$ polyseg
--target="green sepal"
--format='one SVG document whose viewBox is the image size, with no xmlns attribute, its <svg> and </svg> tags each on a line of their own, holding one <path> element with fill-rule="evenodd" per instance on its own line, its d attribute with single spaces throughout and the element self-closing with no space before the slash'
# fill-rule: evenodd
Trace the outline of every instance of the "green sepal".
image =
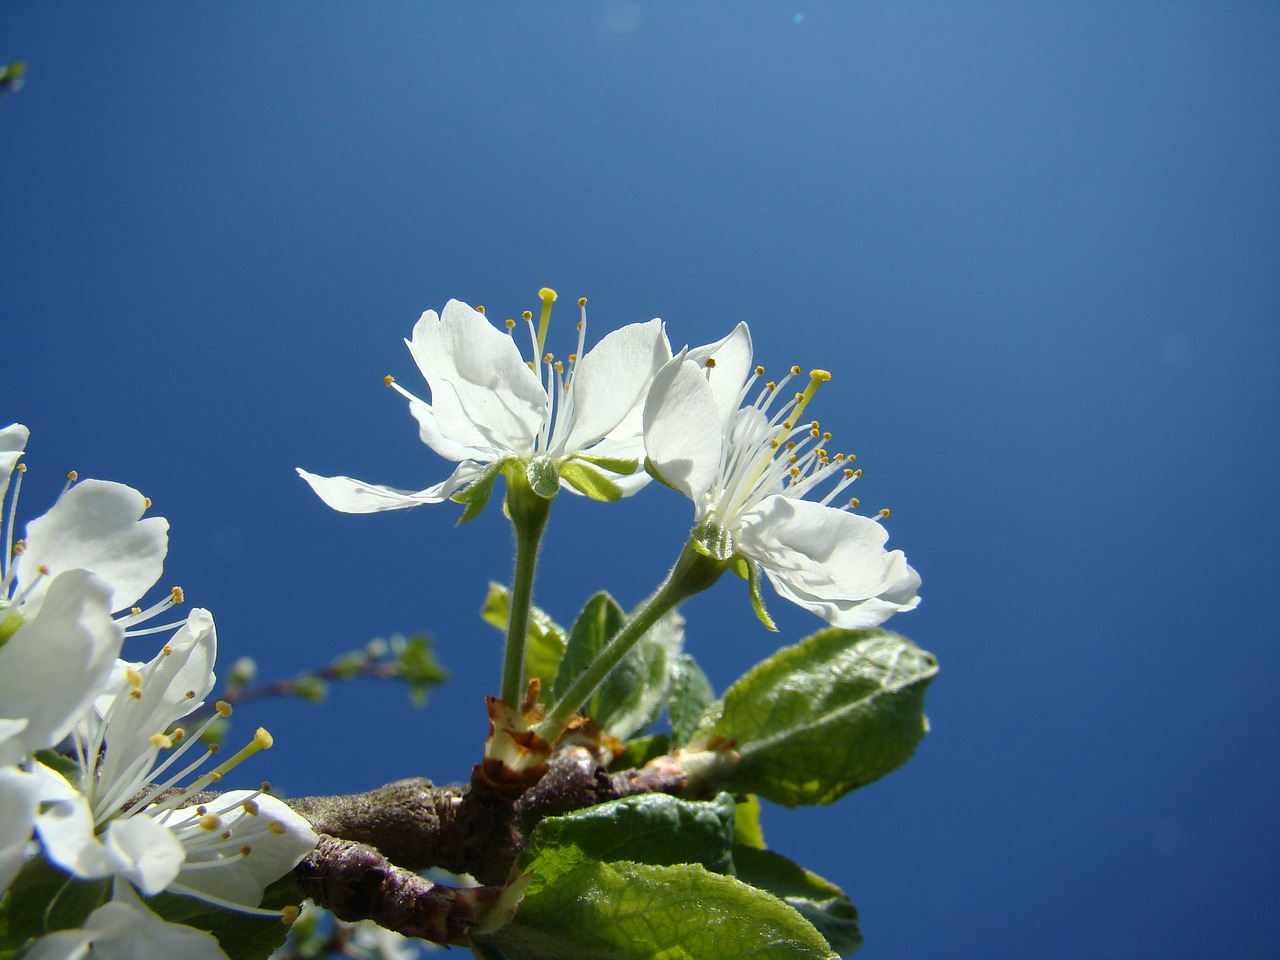
<svg viewBox="0 0 1280 960">
<path fill-rule="evenodd" d="M 450 499 L 465 506 L 464 512 L 457 522 L 458 527 L 478 517 L 489 501 L 496 479 L 502 472 L 503 462 L 495 462 L 488 465 L 476 479 L 464 489 L 453 494 Z"/>
<path fill-rule="evenodd" d="M 598 470 L 576 458 L 564 462 L 560 468 L 560 477 L 585 496 L 598 501 L 611 502 L 621 499 L 623 494 L 622 488 Z"/>
<path fill-rule="evenodd" d="M 566 631 L 538 606 L 531 605 L 524 655 L 524 675 L 527 679 L 538 678 L 542 681 L 539 702 L 550 704 L 554 687 L 566 649 Z M 482 618 L 505 634 L 508 626 L 510 594 L 509 588 L 490 581 L 488 593 L 481 611 Z"/>
<path fill-rule="evenodd" d="M 741 558 L 745 560 L 748 573 L 747 579 L 752 606 L 757 617 L 764 626 L 772 632 L 777 632 L 778 628 L 768 612 L 766 608 L 761 588 L 761 569 L 759 564 L 752 560 Z"/>
<path fill-rule="evenodd" d="M 678 747 L 687 743 L 704 711 L 715 699 L 714 690 L 708 678 L 691 655 L 683 653 L 676 658 L 671 671 L 670 698 L 667 705 L 672 734 L 672 741 Z"/>
<path fill-rule="evenodd" d="M 529 487 L 538 497 L 548 501 L 554 499 L 560 489 L 561 474 L 554 459 L 544 455 L 535 457 L 524 464 L 523 473 Z M 513 488 L 509 483 L 509 495 Z"/>
<path fill-rule="evenodd" d="M 634 474 L 640 469 L 640 461 L 636 458 L 625 459 L 621 458 L 602 457 L 579 454 L 576 459 L 587 462 L 603 469 L 620 475 L 627 476 Z"/>
<path fill-rule="evenodd" d="M 734 846 L 734 859 L 739 879 L 776 896 L 794 908 L 824 936 L 833 951 L 843 957 L 853 954 L 864 943 L 858 924 L 858 910 L 840 888 L 776 852 L 747 846 Z"/>
<path fill-rule="evenodd" d="M 851 790 L 878 779 L 907 761 L 927 730 L 924 708 L 925 691 L 937 672 L 937 659 L 900 636 L 884 630 L 856 631 L 828 628 L 756 665 L 705 712 L 690 746 L 733 742 L 738 762 L 723 766 L 714 787 L 753 793 L 785 806 L 832 803 Z"/>
</svg>

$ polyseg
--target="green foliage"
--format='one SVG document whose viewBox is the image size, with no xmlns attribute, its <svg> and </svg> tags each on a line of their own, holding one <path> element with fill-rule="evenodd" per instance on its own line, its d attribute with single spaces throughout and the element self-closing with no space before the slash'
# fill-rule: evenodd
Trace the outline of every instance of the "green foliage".
<svg viewBox="0 0 1280 960">
<path fill-rule="evenodd" d="M 202 900 L 173 894 L 162 893 L 147 899 L 146 904 L 164 919 L 211 932 L 231 960 L 266 960 L 285 940 L 289 929 L 279 917 L 256 916 L 222 909 Z M 301 903 L 291 874 L 286 874 L 265 890 L 261 907 L 268 909 L 279 909 Z"/>
<path fill-rule="evenodd" d="M 670 696 L 668 707 L 673 742 L 679 747 L 687 743 L 704 711 L 715 699 L 715 693 L 710 681 L 691 655 L 682 652 L 672 664 Z"/>
<path fill-rule="evenodd" d="M 538 678 L 543 682 L 539 702 L 549 703 L 567 643 L 566 631 L 537 606 L 530 606 L 529 623 L 525 649 L 525 666 L 524 675 L 528 678 Z M 487 596 L 481 611 L 482 618 L 505 634 L 508 625 L 510 592 L 507 587 L 491 582 Z"/>
<path fill-rule="evenodd" d="M 0 949 L 14 950 L 30 939 L 55 931 L 80 927 L 89 914 L 106 900 L 111 889 L 108 880 L 85 881 L 77 880 L 41 859 L 35 859 L 26 864 L 0 900 Z"/>
<path fill-rule="evenodd" d="M 795 909 L 769 893 L 707 866 L 732 868 L 733 805 L 724 794 L 711 803 L 695 803 L 658 795 L 625 799 L 562 817 L 548 818 L 535 829 L 519 864 L 533 876 L 514 922 L 481 941 L 481 955 L 492 956 L 495 948 L 511 960 L 643 960 L 667 958 L 826 960 L 834 956 L 827 942 Z"/>
<path fill-rule="evenodd" d="M 857 631 L 828 628 L 762 662 L 737 681 L 704 715 L 691 746 L 731 743 L 741 758 L 716 784 L 727 789 L 756 793 L 781 805 L 829 804 L 853 789 L 872 782 L 907 761 L 925 732 L 924 693 L 937 671 L 937 659 L 900 636 L 883 630 Z"/>
<path fill-rule="evenodd" d="M 761 815 L 761 806 L 758 797 L 753 794 L 748 794 L 738 802 L 735 813 L 735 828 L 734 837 L 735 845 L 764 849 L 766 845 L 760 821 Z"/>
<path fill-rule="evenodd" d="M 622 497 L 622 488 L 599 470 L 585 463 L 580 459 L 572 459 L 561 465 L 561 477 L 578 491 L 592 499 L 609 502 L 616 501 Z"/>
<path fill-rule="evenodd" d="M 657 719 L 667 702 L 673 665 L 683 646 L 683 618 L 673 611 L 659 619 L 641 638 L 605 679 L 586 703 L 581 706 L 581 712 L 595 720 L 602 730 L 623 740 L 645 729 Z M 561 697 L 575 678 L 584 672 L 622 627 L 627 618 L 620 606 L 607 593 L 599 592 L 588 601 L 572 627 L 555 686 L 555 697 Z"/>
<path fill-rule="evenodd" d="M 463 490 L 452 495 L 451 500 L 464 504 L 465 509 L 458 521 L 459 526 L 476 518 L 483 510 L 491 496 L 495 482 L 501 472 L 502 462 L 490 463 L 482 472 L 479 477 Z"/>
<path fill-rule="evenodd" d="M 805 869 L 778 853 L 745 845 L 736 845 L 733 852 L 738 878 L 753 886 L 771 893 L 793 907 L 821 933 L 835 952 L 847 957 L 861 946 L 862 938 L 858 925 L 858 911 L 837 886 Z"/>
<path fill-rule="evenodd" d="M 448 680 L 449 672 L 436 660 L 429 637 L 423 635 L 416 635 L 392 646 L 396 657 L 396 675 L 408 684 L 410 700 L 417 706 L 424 706 L 427 700 L 427 690 Z"/>
</svg>

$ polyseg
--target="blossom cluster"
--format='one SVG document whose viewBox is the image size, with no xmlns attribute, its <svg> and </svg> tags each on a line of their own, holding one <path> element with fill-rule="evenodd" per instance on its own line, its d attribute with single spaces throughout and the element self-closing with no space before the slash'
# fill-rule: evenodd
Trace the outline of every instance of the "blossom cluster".
<svg viewBox="0 0 1280 960">
<path fill-rule="evenodd" d="M 801 416 L 827 373 L 813 370 L 805 390 L 787 393 L 798 367 L 779 380 L 763 382 L 764 368 L 753 364 L 751 334 L 745 322 L 714 343 L 673 353 L 662 320 L 620 327 L 585 352 L 585 299 L 574 352 L 565 364 L 546 349 L 547 322 L 555 292 L 543 289 L 542 320 L 535 329 L 531 312 L 524 314 L 534 356 L 526 362 L 512 334 L 519 324 L 508 319 L 504 332 L 489 322 L 483 311 L 456 300 L 422 315 L 406 343 L 431 392 L 428 403 L 386 378 L 408 401 L 423 443 L 457 466 L 447 479 L 419 491 L 400 490 L 347 477 L 298 472 L 328 506 L 347 513 L 372 513 L 452 500 L 468 504 L 468 518 L 484 501 L 497 474 L 522 482 L 548 501 L 561 489 L 603 500 L 633 495 L 653 477 L 689 497 L 694 505 L 693 546 L 748 580 L 757 613 L 771 627 L 758 587 L 762 574 L 784 598 L 842 628 L 866 629 L 918 604 L 919 577 L 900 550 L 886 550 L 885 510 L 872 518 L 855 513 L 857 499 L 836 500 L 861 474 L 848 455 L 828 451 L 833 434 Z"/>
<path fill-rule="evenodd" d="M 25 536 L 15 539 L 14 525 L 28 429 L 15 423 L 0 431 L 0 506 L 8 500 L 0 590 L 0 893 L 20 886 L 30 870 L 52 867 L 81 880 L 110 880 L 111 898 L 91 912 L 81 927 L 40 936 L 24 956 L 31 958 L 134 956 L 226 958 L 212 934 L 167 921 L 147 907 L 147 899 L 163 892 L 195 897 L 224 908 L 257 913 L 267 885 L 287 873 L 318 841 L 306 820 L 263 789 L 228 791 L 203 804 L 183 799 L 220 780 L 241 758 L 271 745 L 264 729 L 236 757 L 198 775 L 215 750 L 202 739 L 203 727 L 182 725 L 202 708 L 215 683 L 216 632 L 212 615 L 200 607 L 172 620 L 183 593 L 176 587 L 145 607 L 138 605 L 161 577 L 168 543 L 168 521 L 144 515 L 151 504 L 137 490 L 115 482 L 70 479 L 51 509 L 25 525 Z M 125 647 L 167 637 L 150 660 L 131 660 Z M 220 702 L 207 724 L 230 710 Z"/>
</svg>

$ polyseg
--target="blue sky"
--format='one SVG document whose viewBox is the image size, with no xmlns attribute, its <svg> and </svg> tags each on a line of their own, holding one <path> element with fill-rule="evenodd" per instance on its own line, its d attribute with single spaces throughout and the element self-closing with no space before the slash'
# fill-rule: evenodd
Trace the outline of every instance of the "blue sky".
<svg viewBox="0 0 1280 960">
<path fill-rule="evenodd" d="M 0 5 L 0 60 L 28 60 L 27 87 L 0 100 L 3 344 L 0 417 L 32 426 L 24 514 L 55 497 L 65 470 L 132 483 L 173 523 L 166 576 L 217 617 L 223 662 L 251 653 L 268 677 L 320 664 L 372 636 L 427 629 L 455 679 L 418 712 L 397 691 L 367 686 L 335 691 L 324 708 L 277 702 L 241 712 L 272 730 L 279 746 L 251 771 L 296 794 L 361 789 L 406 775 L 464 779 L 484 733 L 482 694 L 497 691 L 501 639 L 476 616 L 488 580 L 509 576 L 509 535 L 497 510 L 461 530 L 450 505 L 370 518 L 328 512 L 293 474 L 295 465 L 417 489 L 446 475 L 382 376 L 416 382 L 402 339 L 422 311 L 455 296 L 506 317 L 535 306 L 539 286 L 588 297 L 592 339 L 620 324 L 662 316 L 675 343 L 707 343 L 747 319 L 762 363 L 830 368 L 816 411 L 867 470 L 857 493 L 867 507 L 891 506 L 890 538 L 923 574 L 923 606 L 890 622 L 942 660 L 929 700 L 933 730 L 910 765 L 828 809 L 765 812 L 770 844 L 843 886 L 864 913 L 865 958 L 1275 956 L 1280 946 L 1275 624 L 1280 334 L 1280 9 L 1270 4 L 417 4 Z M 557 500 L 535 598 L 564 622 L 599 587 L 633 605 L 655 586 L 688 531 L 689 503 L 654 488 L 620 505 Z M 687 607 L 690 646 L 719 686 L 819 622 L 775 600 L 780 638 L 759 627 L 738 584 L 725 582 Z"/>
</svg>

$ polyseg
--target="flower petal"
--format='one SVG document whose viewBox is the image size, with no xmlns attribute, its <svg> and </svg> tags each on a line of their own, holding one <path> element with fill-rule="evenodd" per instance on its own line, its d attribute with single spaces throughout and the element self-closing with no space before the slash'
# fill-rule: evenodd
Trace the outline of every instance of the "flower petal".
<svg viewBox="0 0 1280 960">
<path fill-rule="evenodd" d="M 89 479 L 76 484 L 66 491 L 48 512 L 27 525 L 26 550 L 16 561 L 18 583 L 35 586 L 24 602 L 24 608 L 37 609 L 47 581 L 38 582 L 37 571 L 44 565 L 53 577 L 63 571 L 81 568 L 92 571 L 112 586 L 111 610 L 118 611 L 133 605 L 160 577 L 167 548 L 168 521 L 158 517 L 141 519 L 148 504 L 142 494 L 125 484 Z"/>
<path fill-rule="evenodd" d="M 123 631 L 110 616 L 111 589 L 106 583 L 83 569 L 60 573 L 49 586 L 39 613 L 22 626 L 0 649 L 0 706 L 7 717 L 28 720 L 27 728 L 14 736 L 30 751 L 53 746 L 70 732 L 110 675 L 122 645 Z"/>
<path fill-rule="evenodd" d="M 768 497 L 744 517 L 736 540 L 739 551 L 758 561 L 779 595 L 819 615 L 834 626 L 859 630 L 876 626 L 894 613 L 916 607 L 919 578 L 900 551 L 883 549 L 889 533 L 877 521 L 808 501 L 777 495 Z"/>
<path fill-rule="evenodd" d="M 630 324 L 608 334 L 578 361 L 572 374 L 573 416 L 568 432 L 549 452 L 554 456 L 569 456 L 587 449 L 613 432 L 625 420 L 629 420 L 631 429 L 637 437 L 642 427 L 641 409 L 656 372 L 672 357 L 660 319 L 644 323 Z M 614 441 L 624 441 L 626 436 L 613 436 Z"/>
<path fill-rule="evenodd" d="M 186 868 L 178 875 L 175 888 L 195 896 L 213 897 L 231 903 L 256 906 L 260 903 L 266 887 L 292 869 L 318 843 L 318 838 L 306 820 L 277 798 L 248 791 L 230 791 L 209 805 L 210 812 L 217 814 L 221 821 L 221 832 L 230 832 L 232 840 L 242 837 L 249 853 L 243 856 L 233 855 L 217 866 L 200 868 L 202 860 L 198 847 L 192 851 Z M 189 811 L 179 810 L 165 816 L 164 820 L 183 819 Z M 267 828 L 272 822 L 280 824 L 279 833 Z M 235 845 L 224 848 L 230 853 L 236 850 Z M 252 814 L 246 806 L 253 806 L 258 812 Z"/>
<path fill-rule="evenodd" d="M 523 455 L 530 453 L 546 416 L 547 394 L 536 374 L 525 364 L 511 336 L 494 328 L 483 315 L 458 300 L 450 300 L 438 318 L 432 310 L 424 313 L 414 328 L 410 351 L 431 388 L 434 419 L 440 435 L 455 443 L 474 448 L 491 447 Z"/>
<path fill-rule="evenodd" d="M 27 848 L 31 837 L 38 805 L 42 796 L 40 780 L 36 775 L 10 767 L 0 769 L 0 891 L 5 890 L 27 860 Z"/>
<path fill-rule="evenodd" d="M 752 343 L 749 328 L 745 322 L 740 322 L 729 335 L 714 343 L 690 349 L 687 357 L 701 368 L 706 368 L 707 359 L 714 359 L 714 365 L 707 373 L 721 421 L 725 425 L 738 408 L 741 398 L 740 393 L 752 367 Z"/>
<path fill-rule="evenodd" d="M 104 845 L 111 874 L 128 880 L 140 889 L 144 895 L 152 896 L 166 889 L 176 878 L 186 858 L 184 847 L 171 830 L 145 815 L 137 815 L 111 821 L 105 830 Z"/>
<path fill-rule="evenodd" d="M 0 430 L 0 504 L 3 504 L 12 473 L 24 451 L 26 443 L 29 438 L 29 429 L 24 425 L 15 423 Z"/>
<path fill-rule="evenodd" d="M 345 513 L 364 514 L 407 508 L 427 503 L 438 503 L 448 499 L 449 493 L 444 492 L 449 484 L 449 480 L 417 492 L 407 491 L 371 484 L 345 476 L 321 477 L 297 467 L 297 472 L 311 487 L 316 494 L 331 508 Z"/>
<path fill-rule="evenodd" d="M 38 762 L 32 772 L 41 778 L 42 808 L 37 814 L 35 828 L 48 859 L 76 876 L 87 879 L 108 876 L 112 872 L 107 851 L 96 835 L 94 822 L 87 798 L 56 772 Z"/>
<path fill-rule="evenodd" d="M 185 960 L 227 960 L 227 955 L 212 934 L 186 925 L 170 922 L 151 911 L 127 884 L 117 882 L 114 886 L 113 899 L 92 912 L 85 923 L 84 932 L 91 937 L 93 960 L 135 960 L 139 958 L 181 958 Z M 53 954 L 47 960 L 53 960 L 60 955 Z M 37 947 L 44 942 L 47 937 L 37 942 Z"/>
<path fill-rule="evenodd" d="M 706 492 L 717 477 L 723 439 L 720 417 L 713 392 L 700 366 L 685 359 L 683 352 L 666 364 L 655 377 L 644 409 L 644 439 L 647 456 L 665 480 L 691 498 L 700 514 Z"/>
</svg>

